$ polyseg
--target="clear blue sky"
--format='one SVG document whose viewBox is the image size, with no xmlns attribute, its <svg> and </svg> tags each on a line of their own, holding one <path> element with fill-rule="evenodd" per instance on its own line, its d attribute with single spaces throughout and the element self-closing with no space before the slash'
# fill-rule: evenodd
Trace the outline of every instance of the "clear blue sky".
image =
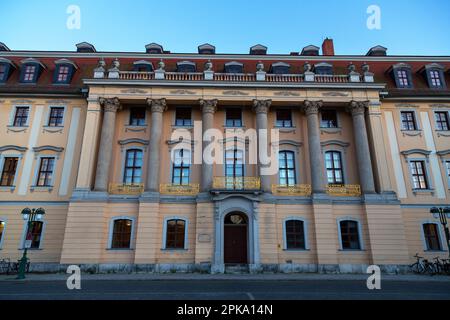
<svg viewBox="0 0 450 320">
<path fill-rule="evenodd" d="M 99 51 L 144 51 L 145 44 L 156 41 L 172 52 L 195 52 L 198 45 L 207 42 L 216 45 L 218 53 L 248 53 L 250 46 L 259 43 L 269 46 L 269 53 L 290 53 L 310 44 L 321 46 L 323 38 L 330 37 L 334 39 L 337 54 L 365 54 L 370 47 L 380 44 L 389 48 L 389 54 L 450 55 L 450 0 L 444 0 L 285 0 L 166 0 L 162 1 L 144 0 L 53 0 L 30 1 L 26 0 L 0 0 L 0 40 L 14 50 L 73 50 L 76 43 L 86 41 L 94 44 Z M 369 5 L 378 5 L 381 9 L 382 30 L 369 30 L 366 26 L 368 15 L 366 11 Z M 81 10 L 81 30 L 70 30 L 65 26 L 68 16 L 66 12 L 68 5 L 77 5 Z"/>
</svg>

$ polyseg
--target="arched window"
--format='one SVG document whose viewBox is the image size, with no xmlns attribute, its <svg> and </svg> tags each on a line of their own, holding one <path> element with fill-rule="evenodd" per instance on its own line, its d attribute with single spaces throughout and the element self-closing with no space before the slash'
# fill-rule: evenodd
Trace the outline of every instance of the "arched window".
<svg viewBox="0 0 450 320">
<path fill-rule="evenodd" d="M 341 220 L 339 223 L 341 242 L 341 250 L 361 250 L 360 236 L 359 231 L 359 222 L 352 220 Z"/>
<path fill-rule="evenodd" d="M 426 246 L 426 250 L 431 251 L 438 251 L 442 250 L 441 243 L 439 235 L 439 229 L 437 224 L 433 223 L 424 223 L 423 226 L 423 230 L 424 238 Z"/>
<path fill-rule="evenodd" d="M 188 185 L 190 178 L 190 173 L 191 155 L 189 150 L 182 149 L 180 150 L 176 150 L 174 156 L 173 163 L 172 184 L 177 185 Z"/>
<path fill-rule="evenodd" d="M 27 222 L 27 230 L 25 234 L 24 248 L 25 247 L 27 247 L 33 249 L 39 249 L 41 245 L 42 235 L 44 223 L 41 221 L 34 221 L 29 224 Z"/>
<path fill-rule="evenodd" d="M 305 222 L 301 220 L 293 219 L 285 221 L 285 232 L 286 250 L 306 250 Z"/>
<path fill-rule="evenodd" d="M 170 219 L 172 220 L 167 220 L 166 224 L 165 243 L 165 249 L 185 249 L 186 231 L 186 221 L 182 219 Z"/>
<path fill-rule="evenodd" d="M 5 225 L 6 225 L 5 221 L 0 220 L 0 248 L 2 247 L 3 239 L 3 237 L 5 229 Z"/>
<path fill-rule="evenodd" d="M 142 151 L 138 149 L 131 149 L 126 151 L 126 155 L 124 175 L 124 184 L 140 184 L 142 180 L 142 172 L 143 158 Z"/>
<path fill-rule="evenodd" d="M 295 161 L 294 152 L 290 151 L 279 151 L 279 181 L 280 185 L 285 186 L 292 186 L 296 185 Z"/>
<path fill-rule="evenodd" d="M 111 249 L 127 249 L 131 248 L 131 238 L 133 225 L 133 221 L 131 219 L 127 219 L 117 219 L 113 220 L 113 223 L 111 239 Z"/>
<path fill-rule="evenodd" d="M 327 174 L 327 178 L 328 184 L 332 185 L 335 184 L 344 184 L 343 169 L 341 152 L 335 151 L 329 151 L 325 153 L 325 161 Z"/>
</svg>

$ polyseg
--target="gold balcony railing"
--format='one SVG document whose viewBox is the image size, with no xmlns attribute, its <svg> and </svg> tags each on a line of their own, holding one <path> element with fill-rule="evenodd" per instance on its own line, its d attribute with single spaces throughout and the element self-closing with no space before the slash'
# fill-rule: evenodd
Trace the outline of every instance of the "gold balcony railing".
<svg viewBox="0 0 450 320">
<path fill-rule="evenodd" d="M 109 192 L 110 194 L 121 195 L 139 195 L 143 193 L 144 191 L 144 185 L 142 184 L 110 184 L 109 187 Z"/>
<path fill-rule="evenodd" d="M 361 194 L 361 190 L 360 185 L 328 185 L 327 188 L 327 193 L 331 196 L 344 196 L 342 197 L 349 196 L 360 196 Z"/>
<path fill-rule="evenodd" d="M 274 195 L 285 196 L 310 196 L 312 192 L 311 185 L 294 185 L 290 186 L 282 185 L 272 185 L 272 192 Z"/>
<path fill-rule="evenodd" d="M 259 177 L 215 177 L 213 183 L 213 189 L 220 190 L 261 190 L 261 183 Z"/>
<path fill-rule="evenodd" d="M 164 195 L 173 195 L 182 196 L 197 195 L 199 192 L 199 184 L 180 185 L 170 184 L 161 184 L 160 187 L 160 193 Z"/>
</svg>

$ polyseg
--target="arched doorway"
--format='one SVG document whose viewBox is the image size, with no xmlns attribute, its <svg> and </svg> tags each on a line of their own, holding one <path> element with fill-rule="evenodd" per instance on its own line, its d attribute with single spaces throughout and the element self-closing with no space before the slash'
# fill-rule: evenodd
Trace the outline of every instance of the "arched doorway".
<svg viewBox="0 0 450 320">
<path fill-rule="evenodd" d="M 246 215 L 242 213 L 238 212 L 232 212 L 225 216 L 224 225 L 224 264 L 248 264 L 248 221 Z"/>
</svg>

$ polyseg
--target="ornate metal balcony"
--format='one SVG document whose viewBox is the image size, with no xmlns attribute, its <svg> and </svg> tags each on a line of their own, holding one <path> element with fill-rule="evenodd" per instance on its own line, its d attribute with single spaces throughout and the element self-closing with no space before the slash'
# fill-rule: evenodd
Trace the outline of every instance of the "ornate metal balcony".
<svg viewBox="0 0 450 320">
<path fill-rule="evenodd" d="M 144 191 L 144 185 L 142 184 L 110 184 L 109 187 L 109 193 L 115 195 L 141 195 Z"/>
<path fill-rule="evenodd" d="M 283 196 L 310 196 L 312 192 L 312 190 L 311 185 L 295 185 L 291 186 L 281 185 L 272 185 L 272 192 L 274 195 Z"/>
<path fill-rule="evenodd" d="M 255 191 L 261 189 L 261 183 L 259 177 L 215 177 L 213 183 L 213 189 L 218 190 L 224 190 L 245 191 Z"/>
<path fill-rule="evenodd" d="M 348 197 L 356 196 L 360 196 L 361 194 L 361 190 L 360 185 L 328 185 L 327 188 L 327 193 L 331 196 L 339 196 L 343 197 L 350 196 Z"/>
<path fill-rule="evenodd" d="M 178 185 L 172 184 L 161 184 L 160 187 L 160 193 L 164 195 L 188 196 L 198 195 L 199 191 L 199 184 Z"/>
</svg>

